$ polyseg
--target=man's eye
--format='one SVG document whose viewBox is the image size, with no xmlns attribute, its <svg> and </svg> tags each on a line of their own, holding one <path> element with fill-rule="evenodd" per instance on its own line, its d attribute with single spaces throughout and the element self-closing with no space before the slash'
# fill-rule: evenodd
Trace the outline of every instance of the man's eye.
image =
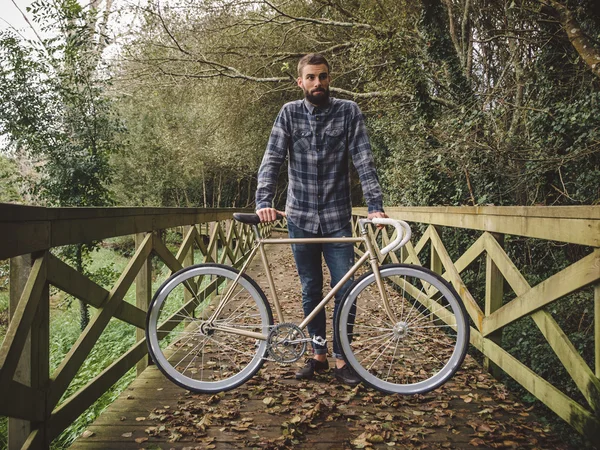
<svg viewBox="0 0 600 450">
<path fill-rule="evenodd" d="M 319 75 L 319 79 L 322 81 L 327 79 L 328 75 L 325 73 L 323 73 Z"/>
</svg>

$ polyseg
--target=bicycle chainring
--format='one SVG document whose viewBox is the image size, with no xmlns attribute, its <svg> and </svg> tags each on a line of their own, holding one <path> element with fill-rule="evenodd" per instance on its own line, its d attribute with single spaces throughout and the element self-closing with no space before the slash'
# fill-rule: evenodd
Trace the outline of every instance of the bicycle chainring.
<svg viewBox="0 0 600 450">
<path fill-rule="evenodd" d="M 301 359 L 306 351 L 307 343 L 311 339 L 307 339 L 303 331 L 297 325 L 290 323 L 281 323 L 273 327 L 269 334 L 267 341 L 267 345 L 269 356 L 276 362 L 282 364 L 289 364 Z"/>
</svg>

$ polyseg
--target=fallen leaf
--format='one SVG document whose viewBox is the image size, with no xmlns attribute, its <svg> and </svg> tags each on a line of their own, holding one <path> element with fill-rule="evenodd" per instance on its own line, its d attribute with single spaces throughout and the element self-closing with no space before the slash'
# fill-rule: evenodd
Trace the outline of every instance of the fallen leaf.
<svg viewBox="0 0 600 450">
<path fill-rule="evenodd" d="M 137 438 L 136 437 L 135 442 L 139 444 L 140 443 L 142 443 L 148 441 L 148 438 L 146 437 L 139 437 L 141 438 Z"/>
<path fill-rule="evenodd" d="M 91 431 L 87 430 L 83 432 L 82 437 L 84 438 L 88 438 L 94 435 L 95 433 Z"/>
<path fill-rule="evenodd" d="M 128 432 L 124 433 L 120 436 L 127 438 L 128 438 L 132 437 L 133 433 L 131 432 Z"/>
<path fill-rule="evenodd" d="M 478 446 L 485 446 L 485 441 L 479 438 L 473 438 L 469 443 L 469 444 L 477 447 Z"/>
</svg>

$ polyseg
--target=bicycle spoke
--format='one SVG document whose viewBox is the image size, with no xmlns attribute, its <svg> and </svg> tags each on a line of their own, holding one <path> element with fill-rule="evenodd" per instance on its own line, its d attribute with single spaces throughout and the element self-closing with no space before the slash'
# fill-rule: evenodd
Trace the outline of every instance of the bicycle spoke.
<svg viewBox="0 0 600 450">
<path fill-rule="evenodd" d="M 225 266 L 214 264 L 200 264 L 173 275 L 174 281 L 164 284 L 155 295 L 149 310 L 149 321 L 146 333 L 153 359 L 164 373 L 175 382 L 195 392 L 218 392 L 235 387 L 253 375 L 263 363 L 267 344 L 254 338 L 244 338 L 241 334 L 220 329 L 222 327 L 255 332 L 268 329 L 272 324 L 272 314 L 263 294 L 243 276 Z M 219 317 L 209 318 L 215 311 L 219 311 Z M 193 289 L 192 279 L 196 280 L 197 291 Z M 228 291 L 231 295 L 223 302 L 223 297 Z M 189 299 L 188 292 L 194 297 Z"/>
<path fill-rule="evenodd" d="M 386 291 L 389 308 L 383 304 L 374 275 L 366 276 L 359 280 L 340 307 L 337 320 L 340 346 L 348 362 L 368 384 L 385 392 L 396 393 L 409 393 L 426 392 L 437 387 L 451 376 L 459 367 L 468 346 L 468 326 L 461 302 L 448 283 L 437 275 L 416 266 L 398 264 L 387 266 L 381 270 L 381 280 Z M 391 323 L 390 313 L 397 323 Z M 434 299 L 427 292 L 435 292 Z"/>
</svg>

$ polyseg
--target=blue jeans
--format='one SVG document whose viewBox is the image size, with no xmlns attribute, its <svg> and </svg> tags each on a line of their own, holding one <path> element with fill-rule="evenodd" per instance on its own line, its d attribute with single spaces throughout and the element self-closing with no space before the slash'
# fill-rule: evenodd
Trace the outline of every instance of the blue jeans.
<svg viewBox="0 0 600 450">
<path fill-rule="evenodd" d="M 335 286 L 344 276 L 354 264 L 354 243 L 328 243 L 326 244 L 292 244 L 292 249 L 302 287 L 302 304 L 305 317 L 309 315 L 323 298 L 323 281 L 322 254 L 329 269 L 331 277 L 331 287 Z M 351 223 L 347 224 L 344 228 L 329 234 L 318 233 L 314 234 L 301 229 L 296 226 L 288 219 L 288 232 L 290 238 L 343 237 L 352 237 L 352 231 Z M 336 313 L 345 293 L 352 283 L 353 279 L 349 279 L 335 295 L 333 322 L 334 337 L 333 344 L 333 356 L 342 359 L 335 337 L 336 329 Z M 322 338 L 326 338 L 326 316 L 324 308 L 317 315 L 308 325 L 308 331 L 311 337 L 318 336 Z M 313 349 L 315 354 L 327 354 L 327 346 L 319 345 L 313 342 Z"/>
</svg>

